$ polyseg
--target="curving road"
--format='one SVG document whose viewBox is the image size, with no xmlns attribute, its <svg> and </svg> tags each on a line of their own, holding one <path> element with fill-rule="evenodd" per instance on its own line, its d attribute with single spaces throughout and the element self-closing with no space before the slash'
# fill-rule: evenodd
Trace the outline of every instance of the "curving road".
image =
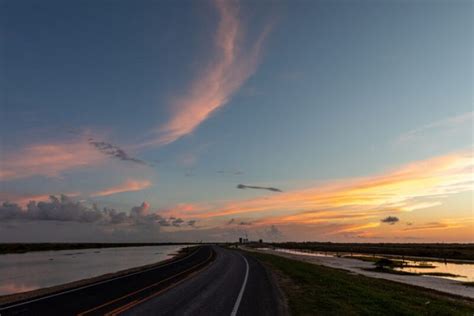
<svg viewBox="0 0 474 316">
<path fill-rule="evenodd" d="M 213 246 L 202 246 L 192 253 L 182 258 L 161 264 L 146 270 L 37 298 L 0 307 L 0 315 L 140 315 L 283 315 L 284 311 L 279 293 L 265 270 L 259 262 L 246 254 Z"/>
<path fill-rule="evenodd" d="M 218 247 L 214 247 L 216 257 L 213 263 L 203 271 L 187 281 L 158 296 L 136 305 L 123 312 L 124 315 L 284 315 L 285 313 L 280 295 L 263 266 L 255 259 L 247 254 Z"/>
</svg>

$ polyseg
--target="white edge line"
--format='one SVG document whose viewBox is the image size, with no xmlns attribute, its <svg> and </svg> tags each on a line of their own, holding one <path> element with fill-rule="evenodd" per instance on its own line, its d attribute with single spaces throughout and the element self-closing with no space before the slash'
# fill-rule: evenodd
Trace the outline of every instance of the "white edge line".
<svg viewBox="0 0 474 316">
<path fill-rule="evenodd" d="M 4 311 L 12 308 L 24 305 L 43 300 L 49 298 L 58 296 L 77 291 L 105 283 L 124 278 L 132 276 L 138 274 L 143 273 L 165 266 L 179 262 L 192 256 L 196 251 L 190 255 L 174 261 L 160 265 L 160 266 L 150 268 L 142 271 L 138 271 L 133 273 L 124 275 L 90 284 L 68 290 L 61 292 L 41 297 L 27 301 L 12 305 L 7 306 L 0 309 L 0 311 Z"/>
<path fill-rule="evenodd" d="M 245 260 L 246 266 L 246 271 L 243 283 L 236 301 L 232 311 L 231 314 L 231 316 L 236 316 L 237 314 L 238 309 L 240 305 L 241 300 L 243 296 L 248 278 L 249 270 L 249 265 L 247 259 L 242 255 L 241 255 L 244 260 Z"/>
</svg>

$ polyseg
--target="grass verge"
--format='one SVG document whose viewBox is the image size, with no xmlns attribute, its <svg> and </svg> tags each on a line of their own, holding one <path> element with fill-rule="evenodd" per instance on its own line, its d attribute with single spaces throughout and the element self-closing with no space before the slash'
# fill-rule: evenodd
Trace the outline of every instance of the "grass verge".
<svg viewBox="0 0 474 316">
<path fill-rule="evenodd" d="M 271 268 L 277 275 L 281 288 L 287 297 L 290 310 L 293 315 L 442 315 L 474 315 L 474 301 L 394 282 L 356 275 L 343 271 L 268 254 L 254 253 L 249 253 Z"/>
</svg>

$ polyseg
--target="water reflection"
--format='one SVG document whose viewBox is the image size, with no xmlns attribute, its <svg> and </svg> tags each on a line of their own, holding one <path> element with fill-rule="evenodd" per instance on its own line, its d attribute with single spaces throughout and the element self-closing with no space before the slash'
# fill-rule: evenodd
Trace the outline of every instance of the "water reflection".
<svg viewBox="0 0 474 316">
<path fill-rule="evenodd" d="M 474 282 L 474 263 L 461 263 L 441 262 L 426 260 L 421 260 L 417 261 L 413 260 L 403 260 L 405 266 L 403 267 L 395 268 L 396 270 L 419 274 L 424 274 L 424 276 L 444 278 L 465 282 Z M 280 248 L 273 249 L 276 251 L 301 255 L 317 257 L 338 257 L 342 255 L 349 257 L 347 254 L 326 252 L 308 251 L 296 250 Z M 362 259 L 369 258 L 366 254 L 354 253 L 349 256 Z M 385 257 L 382 255 L 377 255 L 376 258 L 386 258 L 393 259 L 390 257 Z"/>
<path fill-rule="evenodd" d="M 50 251 L 0 255 L 0 295 L 18 293 L 57 285 L 114 272 L 130 268 L 158 262 L 167 259 L 172 254 L 180 250 L 183 246 L 148 246 L 146 247 L 108 248 L 97 249 Z"/>
</svg>

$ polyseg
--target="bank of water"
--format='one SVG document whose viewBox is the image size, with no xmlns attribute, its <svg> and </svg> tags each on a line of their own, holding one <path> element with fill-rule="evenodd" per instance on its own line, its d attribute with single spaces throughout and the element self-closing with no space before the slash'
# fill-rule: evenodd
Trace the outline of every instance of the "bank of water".
<svg viewBox="0 0 474 316">
<path fill-rule="evenodd" d="M 67 283 L 141 266 L 163 261 L 169 258 L 185 246 L 173 246 L 154 246 L 111 248 L 31 252 L 19 254 L 8 254 L 0 255 L 0 295 L 14 294 Z"/>
</svg>

